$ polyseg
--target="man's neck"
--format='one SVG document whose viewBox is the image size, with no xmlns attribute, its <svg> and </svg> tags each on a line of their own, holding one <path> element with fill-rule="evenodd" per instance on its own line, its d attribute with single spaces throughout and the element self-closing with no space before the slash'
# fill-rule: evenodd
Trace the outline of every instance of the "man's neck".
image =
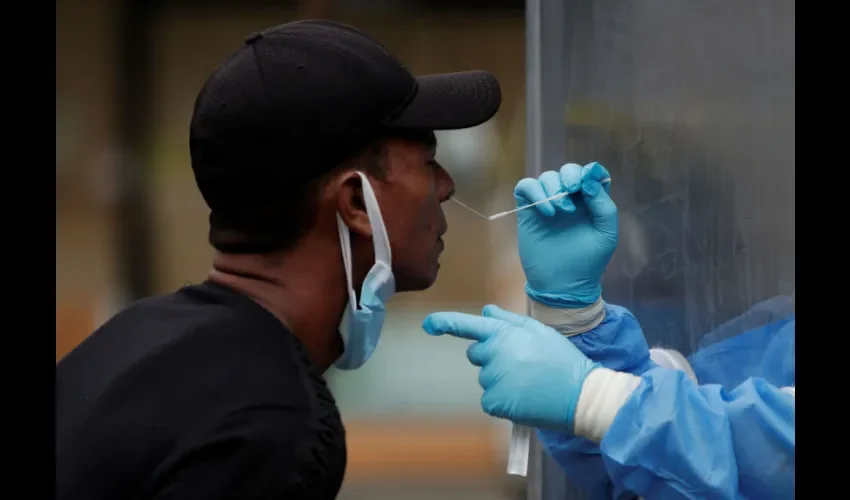
<svg viewBox="0 0 850 500">
<path fill-rule="evenodd" d="M 275 315 L 304 345 L 312 361 L 322 373 L 326 371 L 343 353 L 342 341 L 338 333 L 338 326 L 348 299 L 341 258 L 323 258 L 323 255 L 333 255 L 325 249 L 302 248 L 298 251 L 272 257 L 249 255 L 216 254 L 209 277 L 212 281 L 228 287 L 251 298 Z"/>
</svg>

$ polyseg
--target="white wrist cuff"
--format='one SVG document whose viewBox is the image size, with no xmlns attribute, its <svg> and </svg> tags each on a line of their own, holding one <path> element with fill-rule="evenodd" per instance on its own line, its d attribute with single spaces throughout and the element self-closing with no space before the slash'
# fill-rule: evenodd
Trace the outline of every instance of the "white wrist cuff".
<svg viewBox="0 0 850 500">
<path fill-rule="evenodd" d="M 589 373 L 584 381 L 577 405 L 574 422 L 574 434 L 588 439 L 599 444 L 610 427 L 619 411 L 640 383 L 641 379 L 637 376 L 604 368 L 596 368 Z"/>
<path fill-rule="evenodd" d="M 604 303 L 600 297 L 595 303 L 584 308 L 576 309 L 554 308 L 530 299 L 530 315 L 535 319 L 567 336 L 584 333 L 598 326 L 605 319 L 605 312 Z"/>
</svg>

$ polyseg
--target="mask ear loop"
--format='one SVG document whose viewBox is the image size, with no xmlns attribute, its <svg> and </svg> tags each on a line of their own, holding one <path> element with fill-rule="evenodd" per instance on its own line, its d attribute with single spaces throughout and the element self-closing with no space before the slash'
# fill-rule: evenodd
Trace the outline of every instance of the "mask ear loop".
<svg viewBox="0 0 850 500">
<path fill-rule="evenodd" d="M 355 310 L 359 309 L 359 305 L 357 297 L 353 289 L 352 270 L 352 261 L 350 235 L 349 229 L 338 212 L 337 214 L 338 232 L 341 246 L 341 250 L 347 284 L 350 305 L 348 306 Z"/>
<path fill-rule="evenodd" d="M 523 210 L 527 209 L 545 202 L 562 198 L 567 196 L 571 193 L 566 192 L 562 192 L 539 201 L 532 203 L 510 210 L 498 213 L 488 216 L 484 215 L 461 202 L 454 197 L 450 199 L 472 213 L 488 221 L 492 221 Z M 610 177 L 599 181 L 602 184 L 607 184 L 611 182 Z"/>
</svg>

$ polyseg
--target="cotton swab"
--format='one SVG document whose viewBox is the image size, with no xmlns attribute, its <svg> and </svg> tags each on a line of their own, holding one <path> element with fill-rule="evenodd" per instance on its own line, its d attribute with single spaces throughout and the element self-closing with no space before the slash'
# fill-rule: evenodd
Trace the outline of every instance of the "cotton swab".
<svg viewBox="0 0 850 500">
<path fill-rule="evenodd" d="M 455 197 L 450 198 L 456 203 L 473 213 L 489 221 L 492 221 L 537 205 L 545 202 L 562 198 L 567 196 L 572 193 L 562 192 L 542 200 L 513 209 L 488 216 L 484 215 L 459 201 Z M 609 184 L 611 181 L 610 177 L 598 181 L 602 184 Z"/>
</svg>

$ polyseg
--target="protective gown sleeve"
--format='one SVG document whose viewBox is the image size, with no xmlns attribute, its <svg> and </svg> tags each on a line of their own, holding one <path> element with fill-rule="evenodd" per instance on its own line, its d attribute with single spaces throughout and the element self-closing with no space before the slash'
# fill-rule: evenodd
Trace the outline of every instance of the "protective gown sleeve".
<svg viewBox="0 0 850 500">
<path fill-rule="evenodd" d="M 641 376 L 639 384 L 627 398 L 608 428 L 587 437 L 594 441 L 602 437 L 600 447 L 605 467 L 614 485 L 652 499 L 682 498 L 697 499 L 775 499 L 794 498 L 795 472 L 795 400 L 793 389 L 776 387 L 759 378 L 749 378 L 731 392 L 716 384 L 698 386 L 681 371 L 654 367 Z M 625 373 L 609 372 L 614 375 L 636 377 Z M 587 419 L 594 421 L 598 417 L 588 414 Z"/>
<path fill-rule="evenodd" d="M 598 359 L 606 368 L 593 371 L 585 383 L 576 416 L 576 433 L 582 437 L 549 431 L 539 431 L 541 442 L 574 482 L 588 491 L 593 499 L 650 498 L 654 499 L 681 498 L 793 498 L 795 473 L 794 387 L 777 387 L 760 378 L 748 378 L 729 392 L 717 384 L 698 386 L 681 371 L 656 368 L 642 352 L 648 347 L 636 347 L 638 341 L 626 342 L 618 349 L 617 338 L 630 339 L 644 338 L 636 319 L 624 309 L 605 305 L 606 318 L 591 330 L 571 340 L 593 359 L 596 353 L 607 353 L 607 359 Z M 597 333 L 596 340 L 608 345 L 581 346 L 594 339 L 588 333 Z M 620 368 L 617 363 L 633 366 Z"/>
</svg>

